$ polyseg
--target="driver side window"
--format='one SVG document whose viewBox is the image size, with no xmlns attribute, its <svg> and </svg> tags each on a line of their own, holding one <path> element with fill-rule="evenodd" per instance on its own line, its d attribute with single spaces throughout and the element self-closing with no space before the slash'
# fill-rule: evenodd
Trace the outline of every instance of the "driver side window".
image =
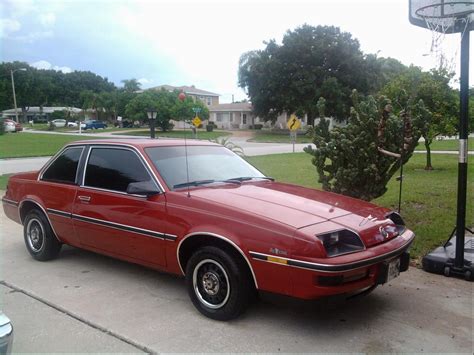
<svg viewBox="0 0 474 355">
<path fill-rule="evenodd" d="M 105 147 L 94 147 L 91 150 L 87 164 L 84 183 L 85 187 L 91 187 L 121 192 L 126 192 L 127 188 L 130 183 L 152 181 L 151 176 L 136 153 L 128 149 L 124 149 Z"/>
</svg>

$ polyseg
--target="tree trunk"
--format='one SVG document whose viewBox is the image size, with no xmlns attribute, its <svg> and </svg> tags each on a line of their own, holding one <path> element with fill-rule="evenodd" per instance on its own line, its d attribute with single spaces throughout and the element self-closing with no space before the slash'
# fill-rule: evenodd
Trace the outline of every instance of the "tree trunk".
<svg viewBox="0 0 474 355">
<path fill-rule="evenodd" d="M 425 170 L 433 170 L 433 168 L 431 162 L 431 150 L 430 145 L 432 142 L 432 140 L 429 140 L 425 138 L 426 157 L 426 163 Z"/>
</svg>

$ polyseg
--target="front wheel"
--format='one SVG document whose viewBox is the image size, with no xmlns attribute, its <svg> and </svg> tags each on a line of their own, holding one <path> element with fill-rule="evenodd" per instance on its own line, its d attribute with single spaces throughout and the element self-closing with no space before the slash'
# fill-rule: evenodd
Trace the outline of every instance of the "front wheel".
<svg viewBox="0 0 474 355">
<path fill-rule="evenodd" d="M 34 259 L 41 261 L 47 261 L 56 258 L 61 248 L 61 244 L 54 235 L 52 229 L 43 213 L 37 210 L 32 210 L 27 215 L 24 221 L 24 238 L 27 249 Z"/>
<path fill-rule="evenodd" d="M 216 247 L 207 246 L 200 249 L 194 253 L 187 264 L 186 271 L 186 282 L 189 295 L 194 305 L 203 315 L 216 320 L 229 320 L 237 317 L 244 312 L 248 305 L 251 298 L 253 286 L 246 267 L 243 261 Z"/>
</svg>

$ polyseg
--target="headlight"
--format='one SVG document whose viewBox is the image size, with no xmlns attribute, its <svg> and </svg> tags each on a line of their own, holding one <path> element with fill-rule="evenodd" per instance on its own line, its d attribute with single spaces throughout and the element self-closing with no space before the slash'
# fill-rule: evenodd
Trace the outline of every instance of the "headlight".
<svg viewBox="0 0 474 355">
<path fill-rule="evenodd" d="M 395 224 L 397 228 L 398 234 L 402 234 L 405 230 L 406 229 L 404 220 L 403 219 L 400 215 L 400 214 L 394 211 L 391 212 L 384 216 L 389 219 Z"/>
<path fill-rule="evenodd" d="M 365 247 L 359 236 L 355 232 L 348 230 L 345 229 L 316 236 L 322 243 L 326 251 L 328 257 L 332 257 L 336 256 L 355 252 L 360 251 L 365 249 Z"/>
</svg>

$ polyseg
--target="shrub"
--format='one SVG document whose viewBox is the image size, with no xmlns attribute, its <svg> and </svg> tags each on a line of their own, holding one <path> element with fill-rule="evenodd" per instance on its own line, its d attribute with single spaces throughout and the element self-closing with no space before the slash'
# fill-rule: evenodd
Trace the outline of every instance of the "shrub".
<svg viewBox="0 0 474 355">
<path fill-rule="evenodd" d="M 2 117 L 0 117 L 0 135 L 3 135 L 5 132 L 4 122 L 4 118 Z"/>
<path fill-rule="evenodd" d="M 213 131 L 215 126 L 213 126 L 215 125 L 210 123 L 206 125 L 206 130 L 207 132 L 211 132 Z"/>
<path fill-rule="evenodd" d="M 263 124 L 253 124 L 255 125 L 250 125 L 249 129 L 250 127 L 250 129 L 261 130 L 263 128 Z"/>
<path fill-rule="evenodd" d="M 308 146 L 305 151 L 313 156 L 312 162 L 315 166 L 324 190 L 330 191 L 366 200 L 371 200 L 384 194 L 387 189 L 386 184 L 400 167 L 400 157 L 398 153 L 403 152 L 403 165 L 408 161 L 412 154 L 420 136 L 420 114 L 425 110 L 422 102 L 410 106 L 398 116 L 391 113 L 392 109 L 389 100 L 384 97 L 376 99 L 370 97 L 359 104 L 354 93 L 354 106 L 351 110 L 351 116 L 346 127 L 337 127 L 329 131 L 329 121 L 322 118 L 319 124 L 314 127 L 313 141 L 317 149 Z M 405 138 L 402 146 L 402 137 L 403 133 Z"/>
</svg>

